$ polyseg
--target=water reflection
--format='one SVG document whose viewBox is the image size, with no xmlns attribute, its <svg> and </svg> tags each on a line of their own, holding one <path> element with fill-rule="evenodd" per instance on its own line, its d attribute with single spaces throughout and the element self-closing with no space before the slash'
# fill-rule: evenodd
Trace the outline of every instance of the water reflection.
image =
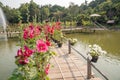
<svg viewBox="0 0 120 80">
<path fill-rule="evenodd" d="M 83 33 L 71 34 L 66 35 L 69 37 L 75 37 L 80 41 L 81 41 L 86 44 L 98 44 L 99 45 L 110 54 L 117 56 L 119 56 L 120 58 L 120 47 L 119 43 L 120 39 L 120 34 L 119 36 L 120 32 L 120 31 L 97 31 L 96 33 L 86 34 Z"/>
<path fill-rule="evenodd" d="M 14 70 L 16 66 L 14 62 L 15 60 L 15 58 L 14 57 L 17 51 L 18 47 L 16 46 L 17 42 L 17 40 L 10 40 L 6 41 L 0 41 L 0 80 L 7 80 L 7 79 L 11 74 L 13 70 Z"/>
</svg>

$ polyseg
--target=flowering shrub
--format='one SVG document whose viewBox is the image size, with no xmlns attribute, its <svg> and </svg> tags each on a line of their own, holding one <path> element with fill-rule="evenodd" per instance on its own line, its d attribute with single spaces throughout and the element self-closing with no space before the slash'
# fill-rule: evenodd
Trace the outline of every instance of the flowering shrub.
<svg viewBox="0 0 120 80">
<path fill-rule="evenodd" d="M 52 37 L 53 39 L 58 41 L 62 42 L 63 35 L 61 29 L 60 22 L 57 22 L 54 27 L 55 31 L 54 29 L 54 33 Z"/>
<path fill-rule="evenodd" d="M 107 51 L 102 50 L 102 49 L 99 45 L 93 44 L 95 45 L 89 45 L 89 52 L 91 56 L 99 56 L 107 53 L 105 52 Z"/>
<path fill-rule="evenodd" d="M 52 37 L 51 37 L 54 42 L 57 43 L 58 47 L 62 47 L 63 39 L 64 39 L 63 34 L 61 30 L 61 25 L 60 27 L 61 23 L 59 22 L 57 22 L 54 26 L 54 33 Z"/>
<path fill-rule="evenodd" d="M 50 62 L 49 62 L 52 56 L 52 55 L 56 54 L 54 52 L 50 50 L 50 48 L 52 45 L 51 41 L 51 37 L 54 35 L 54 31 L 55 29 L 59 30 L 60 28 L 60 27 L 57 22 L 56 25 L 52 26 L 46 25 L 42 27 L 40 26 L 36 26 L 32 25 L 32 24 L 26 27 L 22 28 L 23 31 L 21 33 L 22 37 L 20 39 L 21 43 L 20 41 L 20 49 L 18 49 L 17 54 L 15 58 L 16 60 L 15 62 L 18 67 L 14 70 L 13 75 L 8 79 L 11 80 L 49 80 L 49 77 L 47 76 L 49 72 L 50 64 Z"/>
</svg>

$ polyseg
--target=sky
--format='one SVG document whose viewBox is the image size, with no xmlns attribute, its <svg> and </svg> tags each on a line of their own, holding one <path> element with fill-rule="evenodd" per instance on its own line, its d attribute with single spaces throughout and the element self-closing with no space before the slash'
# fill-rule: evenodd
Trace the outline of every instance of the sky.
<svg viewBox="0 0 120 80">
<path fill-rule="evenodd" d="M 86 1 L 84 0 L 33 0 L 33 1 L 39 5 L 44 5 L 48 4 L 55 5 L 56 4 L 64 7 L 68 7 L 71 1 L 72 2 L 75 4 L 76 4 L 80 6 L 82 2 L 83 3 Z M 12 8 L 17 8 L 22 4 L 28 2 L 28 4 L 31 0 L 0 0 L 0 3 L 1 1 L 3 5 L 7 5 L 11 7 Z M 87 0 L 88 2 L 88 3 L 92 1 L 93 0 Z"/>
</svg>

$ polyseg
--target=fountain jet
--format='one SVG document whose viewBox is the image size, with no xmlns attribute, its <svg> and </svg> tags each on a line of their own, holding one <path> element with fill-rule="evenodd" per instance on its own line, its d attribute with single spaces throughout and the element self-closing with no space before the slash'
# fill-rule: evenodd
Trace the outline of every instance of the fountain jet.
<svg viewBox="0 0 120 80">
<path fill-rule="evenodd" d="M 0 30 L 1 28 L 0 33 L 0 40 L 6 40 L 7 42 L 7 37 L 6 28 L 7 24 L 6 26 L 6 21 L 5 16 L 1 7 L 0 8 Z M 4 31 L 1 31 L 2 30 Z"/>
</svg>

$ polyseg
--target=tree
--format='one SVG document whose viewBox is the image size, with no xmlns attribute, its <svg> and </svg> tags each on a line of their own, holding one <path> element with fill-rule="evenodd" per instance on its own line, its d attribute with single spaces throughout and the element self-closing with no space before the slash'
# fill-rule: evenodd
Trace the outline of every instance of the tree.
<svg viewBox="0 0 120 80">
<path fill-rule="evenodd" d="M 72 21 L 76 21 L 76 15 L 79 14 L 79 10 L 80 12 L 79 7 L 79 6 L 74 4 L 74 3 L 71 2 L 68 8 L 68 10 L 72 18 Z"/>
<path fill-rule="evenodd" d="M 7 19 L 9 23 L 18 23 L 21 19 L 21 15 L 20 17 L 21 14 L 19 10 L 14 8 L 12 10 L 9 6 L 5 6 L 4 5 L 3 10 Z"/>
<path fill-rule="evenodd" d="M 120 21 L 120 2 L 115 4 L 114 3 L 114 7 L 116 11 L 115 10 L 115 15 L 117 16 L 114 17 L 117 23 L 119 23 Z"/>
<path fill-rule="evenodd" d="M 22 4 L 19 9 L 21 13 L 22 19 L 23 24 L 24 23 L 28 23 L 29 21 L 29 12 L 28 8 L 29 6 L 27 2 L 26 4 Z"/>
<path fill-rule="evenodd" d="M 10 14 L 9 22 L 12 23 L 18 23 L 21 19 L 22 18 L 21 15 L 20 11 L 18 9 L 14 9 L 14 8 L 10 11 L 10 12 L 9 16 Z"/>
<path fill-rule="evenodd" d="M 47 5 L 44 6 L 43 6 L 40 8 L 41 12 L 40 10 L 41 18 L 41 22 L 44 22 L 42 21 L 48 19 L 48 18 L 50 14 L 49 6 Z"/>
<path fill-rule="evenodd" d="M 31 0 L 28 8 L 29 12 L 29 21 L 32 22 L 35 20 L 36 21 L 38 21 L 39 17 L 40 13 L 39 15 L 40 11 L 39 6 L 34 2 L 32 1 L 34 0 Z"/>
<path fill-rule="evenodd" d="M 97 2 L 95 1 L 93 1 L 89 3 L 89 7 L 94 8 L 97 6 Z"/>
<path fill-rule="evenodd" d="M 60 11 L 64 11 L 65 8 L 58 5 L 55 5 L 50 8 L 50 12 L 55 12 Z"/>
<path fill-rule="evenodd" d="M 53 5 L 55 6 L 50 7 L 50 18 L 55 21 L 60 19 L 61 21 L 63 17 L 62 16 L 64 13 L 65 8 L 58 5 Z"/>
</svg>

